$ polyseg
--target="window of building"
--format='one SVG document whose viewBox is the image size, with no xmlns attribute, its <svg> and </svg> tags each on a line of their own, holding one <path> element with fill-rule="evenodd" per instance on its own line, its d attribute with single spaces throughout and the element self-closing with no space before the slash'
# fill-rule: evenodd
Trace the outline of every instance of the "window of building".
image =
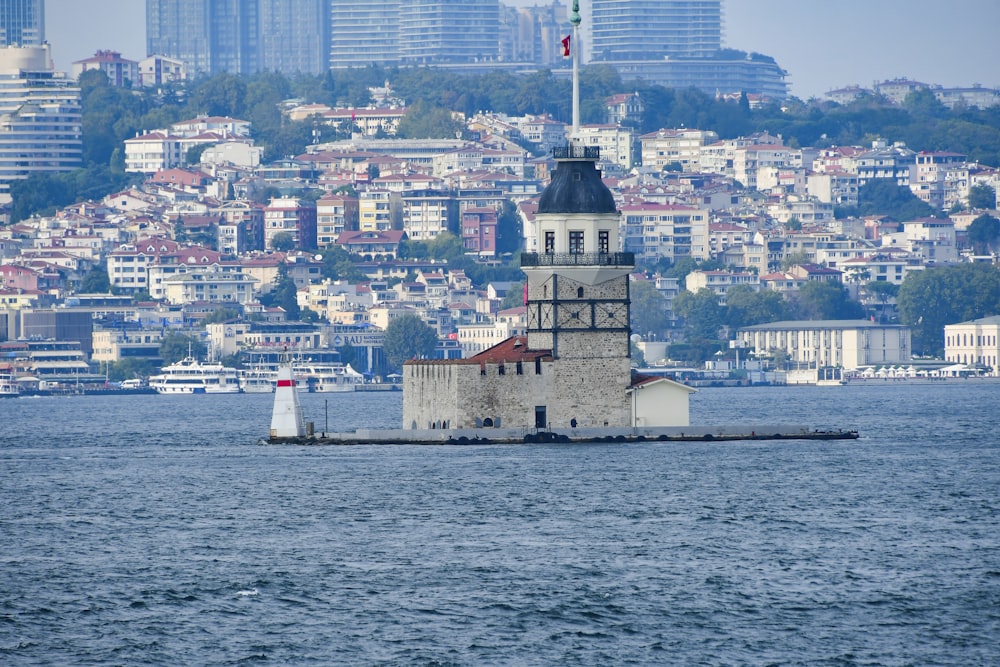
<svg viewBox="0 0 1000 667">
<path fill-rule="evenodd" d="M 546 231 L 544 239 L 544 252 L 549 254 L 554 253 L 555 235 L 554 231 Z"/>
<path fill-rule="evenodd" d="M 606 230 L 599 231 L 598 248 L 599 253 L 609 253 L 609 232 Z"/>
<path fill-rule="evenodd" d="M 584 231 L 569 231 L 569 252 L 572 254 L 582 254 L 584 251 Z"/>
</svg>

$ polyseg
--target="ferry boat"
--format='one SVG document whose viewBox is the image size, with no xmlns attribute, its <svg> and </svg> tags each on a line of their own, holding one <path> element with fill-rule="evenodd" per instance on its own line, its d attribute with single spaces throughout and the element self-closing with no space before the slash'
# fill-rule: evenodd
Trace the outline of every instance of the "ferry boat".
<svg viewBox="0 0 1000 667">
<path fill-rule="evenodd" d="M 9 367 L 5 368 L 0 368 L 0 398 L 13 397 L 17 397 L 20 393 L 19 388 L 12 370 Z"/>
<path fill-rule="evenodd" d="M 293 373 L 299 391 L 320 393 L 349 392 L 355 391 L 355 387 L 364 382 L 364 376 L 356 371 L 349 365 L 338 363 L 318 363 L 300 362 L 293 365 Z"/>
<path fill-rule="evenodd" d="M 261 367 L 252 367 L 240 371 L 238 375 L 240 388 L 245 393 L 272 393 L 275 389 L 277 378 L 277 372 Z"/>
<path fill-rule="evenodd" d="M 195 358 L 189 356 L 176 363 L 162 368 L 160 374 L 150 377 L 148 385 L 161 394 L 240 393 L 240 385 L 236 369 L 223 366 L 217 363 L 202 364 Z"/>
</svg>

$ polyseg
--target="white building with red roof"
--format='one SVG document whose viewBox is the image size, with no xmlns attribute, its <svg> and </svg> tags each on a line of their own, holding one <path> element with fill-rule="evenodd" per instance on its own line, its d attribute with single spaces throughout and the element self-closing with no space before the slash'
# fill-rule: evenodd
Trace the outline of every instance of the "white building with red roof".
<svg viewBox="0 0 1000 667">
<path fill-rule="evenodd" d="M 137 62 L 122 57 L 120 52 L 108 50 L 98 50 L 94 56 L 73 62 L 72 69 L 74 77 L 78 79 L 83 72 L 94 70 L 102 71 L 106 76 L 110 85 L 122 88 L 130 88 L 139 84 L 139 68 Z"/>
</svg>

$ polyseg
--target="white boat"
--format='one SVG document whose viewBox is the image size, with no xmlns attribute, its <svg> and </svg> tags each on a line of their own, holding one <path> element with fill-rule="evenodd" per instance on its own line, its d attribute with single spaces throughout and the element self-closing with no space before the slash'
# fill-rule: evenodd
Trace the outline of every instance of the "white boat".
<svg viewBox="0 0 1000 667">
<path fill-rule="evenodd" d="M 217 363 L 202 364 L 195 358 L 189 356 L 176 363 L 162 368 L 160 374 L 150 377 L 148 385 L 161 394 L 235 393 L 241 392 L 236 369 L 223 366 Z"/>
<path fill-rule="evenodd" d="M 20 393 L 18 384 L 12 370 L 8 368 L 9 369 L 0 369 L 0 398 L 11 397 L 17 397 Z"/>
<path fill-rule="evenodd" d="M 300 391 L 320 393 L 345 392 L 353 392 L 356 386 L 364 382 L 364 376 L 356 371 L 349 365 L 338 363 L 318 363 L 300 362 L 293 365 L 293 371 L 297 386 Z"/>
<path fill-rule="evenodd" d="M 241 390 L 245 393 L 271 393 L 274 391 L 277 379 L 277 372 L 263 368 L 257 367 L 242 369 L 239 373 L 239 382 Z"/>
</svg>

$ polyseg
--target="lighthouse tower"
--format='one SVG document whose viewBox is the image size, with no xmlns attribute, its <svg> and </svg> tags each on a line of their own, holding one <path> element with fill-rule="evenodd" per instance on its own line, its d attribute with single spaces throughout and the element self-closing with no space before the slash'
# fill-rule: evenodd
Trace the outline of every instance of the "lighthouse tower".
<svg viewBox="0 0 1000 667">
<path fill-rule="evenodd" d="M 283 360 L 279 367 L 270 430 L 270 438 L 292 438 L 305 436 L 306 431 L 302 416 L 296 385 L 290 360 Z"/>
<path fill-rule="evenodd" d="M 527 277 L 527 332 L 529 349 L 550 349 L 556 364 L 558 393 L 564 394 L 556 412 L 573 415 L 581 426 L 622 426 L 631 423 L 626 392 L 631 383 L 629 336 L 629 275 L 634 269 L 634 254 L 620 252 L 620 216 L 610 190 L 603 183 L 597 165 L 600 155 L 598 147 L 586 146 L 577 138 L 579 121 L 578 78 L 579 43 L 576 39 L 573 56 L 574 74 L 573 124 L 567 145 L 553 150 L 557 166 L 540 199 L 536 221 L 539 253 L 522 254 L 521 267 Z M 578 4 L 573 4 L 574 39 L 579 31 Z"/>
<path fill-rule="evenodd" d="M 521 267 L 526 276 L 527 335 L 515 336 L 464 360 L 413 360 L 404 364 L 403 393 L 403 429 L 484 428 L 554 429 L 627 428 L 632 425 L 629 308 L 629 275 L 634 269 L 634 255 L 620 251 L 619 216 L 613 196 L 601 179 L 598 147 L 587 146 L 579 139 L 579 3 L 574 1 L 572 17 L 574 32 L 570 45 L 573 58 L 573 126 L 566 145 L 553 150 L 556 166 L 549 184 L 540 197 L 536 217 L 538 252 L 521 254 Z"/>
</svg>

